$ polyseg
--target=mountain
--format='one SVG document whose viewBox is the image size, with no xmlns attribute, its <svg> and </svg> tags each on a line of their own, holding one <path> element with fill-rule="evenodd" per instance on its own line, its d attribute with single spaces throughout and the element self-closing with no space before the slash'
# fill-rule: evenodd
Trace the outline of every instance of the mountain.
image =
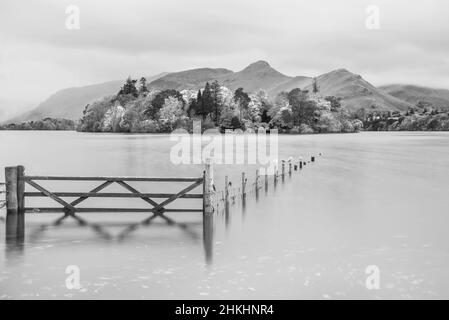
<svg viewBox="0 0 449 320">
<path fill-rule="evenodd" d="M 199 89 L 204 87 L 205 83 L 217 80 L 220 84 L 233 90 L 242 87 L 248 92 L 252 92 L 261 89 L 268 90 L 280 83 L 290 80 L 292 78 L 282 74 L 274 69 L 266 61 L 259 61 L 250 65 L 237 73 L 227 69 L 214 69 L 206 68 L 189 70 L 175 73 L 171 73 L 150 83 L 149 86 L 160 90 L 167 89 L 174 89 L 178 90 L 189 89 Z"/>
<path fill-rule="evenodd" d="M 418 104 L 419 102 L 432 105 L 436 107 L 442 108 L 449 109 L 449 90 L 443 89 L 435 89 L 426 87 L 422 87 L 413 85 L 407 85 L 395 84 L 393 85 L 381 86 L 380 89 L 393 96 L 397 98 L 407 102 L 412 105 Z"/>
<path fill-rule="evenodd" d="M 399 111 L 408 109 L 410 105 L 406 102 L 394 97 L 375 87 L 365 80 L 359 75 L 354 74 L 345 69 L 338 69 L 317 77 L 317 82 L 319 93 L 324 96 L 336 96 L 342 98 L 342 105 L 351 110 L 356 110 L 360 108 L 371 109 L 371 108 L 379 110 L 392 111 L 398 110 Z M 312 92 L 313 90 L 313 85 L 311 84 L 304 88 Z"/>
<path fill-rule="evenodd" d="M 264 89 L 272 99 L 282 91 L 290 91 L 295 88 L 307 89 L 312 93 L 313 78 L 304 76 L 290 77 L 281 73 L 274 69 L 266 61 L 258 61 L 238 72 L 233 72 L 226 69 L 197 69 L 174 73 L 168 75 L 152 82 L 149 86 L 161 89 L 201 89 L 208 80 L 210 82 L 216 80 L 224 86 L 232 90 L 242 87 L 248 92 L 253 92 L 259 89 Z M 342 104 L 350 110 L 355 110 L 363 107 L 367 109 L 374 108 L 381 110 L 405 110 L 409 107 L 408 103 L 389 95 L 381 90 L 378 89 L 366 81 L 360 76 L 352 73 L 344 69 L 340 69 L 321 75 L 317 79 L 320 94 L 326 96 L 334 95 L 342 98 Z"/>
<path fill-rule="evenodd" d="M 262 89 L 268 91 L 282 83 L 292 79 L 292 78 L 281 73 L 274 69 L 265 61 L 259 61 L 249 65 L 249 66 L 238 72 L 226 75 L 220 79 L 216 79 L 224 86 L 234 90 L 240 87 L 244 88 L 248 92 L 253 92 Z"/>
<path fill-rule="evenodd" d="M 116 94 L 120 89 L 124 82 L 124 80 L 118 80 L 103 83 L 80 87 L 72 87 L 58 91 L 52 95 L 32 110 L 8 120 L 11 123 L 34 120 L 39 120 L 47 117 L 60 118 L 64 118 L 72 120 L 78 120 L 82 115 L 82 113 L 86 105 L 105 96 Z M 153 77 L 147 77 L 148 82 L 152 81 L 166 74 L 161 74 Z"/>
</svg>

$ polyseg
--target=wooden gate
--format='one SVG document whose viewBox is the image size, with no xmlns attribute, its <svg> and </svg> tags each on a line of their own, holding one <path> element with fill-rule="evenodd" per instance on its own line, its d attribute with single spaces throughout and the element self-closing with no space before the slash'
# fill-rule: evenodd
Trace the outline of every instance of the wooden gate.
<svg viewBox="0 0 449 320">
<path fill-rule="evenodd" d="M 152 213 L 152 215 L 141 223 L 147 224 L 159 216 L 169 223 L 175 222 L 164 214 L 171 212 L 200 212 L 204 214 L 213 212 L 210 199 L 211 191 L 211 165 L 208 163 L 202 177 L 163 178 L 145 177 L 81 177 L 59 176 L 29 176 L 25 175 L 23 166 L 9 167 L 5 168 L 6 188 L 6 202 L 7 212 L 6 237 L 24 237 L 25 213 L 65 213 L 55 222 L 58 224 L 68 217 L 75 219 L 81 224 L 89 224 L 76 214 L 81 213 L 97 212 L 144 213 Z M 77 206 L 89 198 L 131 198 L 142 199 L 151 206 L 147 208 L 103 208 L 99 207 L 91 208 L 79 207 Z M 101 183 L 88 192 L 59 192 L 51 191 L 39 184 L 40 181 L 95 181 Z M 181 183 L 189 183 L 176 193 L 142 193 L 129 184 L 131 182 L 145 182 L 158 183 L 162 182 L 171 183 L 177 186 Z M 26 199 L 31 197 L 48 197 L 60 205 L 56 207 L 25 207 Z M 194 209 L 188 208 L 167 208 L 167 206 L 178 199 L 202 199 L 203 207 Z M 118 184 L 129 192 L 123 193 L 113 193 L 99 192 L 113 184 Z M 199 186 L 203 186 L 200 193 L 190 193 Z M 26 184 L 37 190 L 33 192 L 26 191 Z M 78 198 L 70 203 L 62 198 Z M 155 199 L 163 199 L 160 203 Z"/>
</svg>

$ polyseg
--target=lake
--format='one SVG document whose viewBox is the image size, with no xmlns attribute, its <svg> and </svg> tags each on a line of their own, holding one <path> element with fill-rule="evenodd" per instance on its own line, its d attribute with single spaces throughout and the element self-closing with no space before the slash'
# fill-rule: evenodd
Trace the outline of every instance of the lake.
<svg viewBox="0 0 449 320">
<path fill-rule="evenodd" d="M 61 226 L 41 229 L 41 225 L 48 225 L 61 215 L 29 213 L 26 217 L 26 238 L 23 248 L 11 248 L 5 244 L 5 223 L 0 222 L 0 299 L 249 299 L 416 299 L 449 299 L 449 212 L 448 182 L 449 172 L 449 133 L 368 132 L 359 134 L 279 136 L 279 159 L 322 154 L 317 160 L 278 184 L 274 191 L 271 182 L 267 194 L 262 190 L 258 200 L 250 194 L 243 209 L 240 198 L 230 206 L 229 215 L 218 211 L 213 218 L 213 237 L 203 244 L 202 213 L 170 213 L 166 215 L 186 225 L 168 225 L 162 220 L 136 230 L 120 241 L 115 238 L 105 239 L 88 227 L 79 227 L 74 220 L 67 219 Z M 4 166 L 25 165 L 27 175 L 104 176 L 202 176 L 203 165 L 173 165 L 168 157 L 173 144 L 168 135 L 134 135 L 51 132 L 0 131 L 0 181 L 4 181 Z M 97 223 L 114 236 L 120 233 L 126 225 L 145 219 L 149 214 L 87 214 L 79 214 L 90 222 Z M 256 171 L 254 166 L 215 165 L 215 183 L 220 190 L 227 173 L 234 185 L 239 185 L 242 170 L 250 177 Z M 79 266 L 81 287 L 78 291 L 66 288 L 66 266 Z M 368 290 L 366 284 L 370 265 L 379 270 L 379 290 Z M 143 206 L 135 198 L 108 201 L 111 206 Z M 67 183 L 44 184 L 59 191 L 70 191 Z M 78 191 L 86 191 L 95 184 L 72 186 Z M 140 184 L 139 191 L 155 191 L 154 186 Z M 109 190 L 124 192 L 117 185 Z M 170 187 L 156 187 L 158 192 Z"/>
</svg>

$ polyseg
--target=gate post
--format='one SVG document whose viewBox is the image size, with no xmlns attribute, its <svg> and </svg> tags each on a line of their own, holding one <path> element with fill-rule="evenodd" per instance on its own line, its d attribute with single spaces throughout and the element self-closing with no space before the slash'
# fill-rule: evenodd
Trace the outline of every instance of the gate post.
<svg viewBox="0 0 449 320">
<path fill-rule="evenodd" d="M 203 189 L 203 215 L 212 214 L 214 210 L 212 204 L 212 191 L 213 185 L 212 187 L 213 175 L 213 167 L 211 159 L 207 159 L 206 162 L 204 174 Z"/>
<path fill-rule="evenodd" d="M 213 213 L 214 209 L 212 204 L 213 176 L 213 167 L 212 162 L 210 158 L 208 158 L 205 165 L 203 185 L 203 244 L 205 252 L 206 263 L 209 264 L 212 262 L 213 254 Z"/>
<path fill-rule="evenodd" d="M 25 187 L 23 179 L 24 173 L 24 166 L 16 166 L 14 167 L 6 167 L 5 170 L 6 194 L 6 207 L 7 211 L 6 222 L 6 240 L 12 239 L 23 240 L 24 238 L 25 210 L 24 195 Z"/>
</svg>

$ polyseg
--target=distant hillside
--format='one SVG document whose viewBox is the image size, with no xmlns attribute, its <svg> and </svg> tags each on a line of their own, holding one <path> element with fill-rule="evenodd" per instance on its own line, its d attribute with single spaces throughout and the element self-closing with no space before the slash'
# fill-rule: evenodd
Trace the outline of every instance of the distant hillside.
<svg viewBox="0 0 449 320">
<path fill-rule="evenodd" d="M 34 109 L 21 115 L 15 117 L 7 121 L 11 123 L 34 120 L 39 120 L 47 117 L 54 118 L 63 118 L 73 120 L 78 120 L 82 115 L 85 106 L 93 101 L 109 95 L 116 94 L 120 89 L 124 82 L 124 80 L 117 80 L 104 83 L 80 87 L 74 87 L 61 90 L 52 95 L 46 100 L 40 104 Z M 152 77 L 148 77 L 147 80 L 151 81 L 166 74 L 162 74 Z"/>
<path fill-rule="evenodd" d="M 408 109 L 409 104 L 386 93 L 370 84 L 359 75 L 354 74 L 344 69 L 339 69 L 334 71 L 327 73 L 317 77 L 317 82 L 319 89 L 319 93 L 324 96 L 332 95 L 343 98 L 342 104 L 350 110 L 356 110 L 360 108 L 383 110 L 397 110 L 399 111 Z M 313 88 L 311 84 L 305 88 L 311 92 L 312 92 Z"/>
<path fill-rule="evenodd" d="M 198 69 L 194 69 L 180 72 L 172 73 L 166 75 L 158 78 L 151 82 L 149 80 L 149 87 L 161 90 L 170 89 L 182 90 L 185 89 L 198 89 L 205 86 L 204 85 L 206 82 L 221 78 L 223 76 L 228 74 L 233 73 L 233 71 L 221 68 L 217 69 L 205 68 Z"/>
<path fill-rule="evenodd" d="M 424 87 L 409 85 L 394 84 L 394 85 L 383 86 L 379 88 L 393 96 L 409 103 L 415 105 L 421 102 L 425 104 L 429 104 L 440 108 L 449 109 L 449 90 L 443 89 L 436 89 Z"/>
<path fill-rule="evenodd" d="M 269 96 L 274 97 L 281 92 L 288 92 L 296 88 L 304 89 L 313 83 L 313 78 L 311 77 L 299 76 L 292 78 L 287 81 L 280 84 L 272 88 L 267 92 Z"/>
<path fill-rule="evenodd" d="M 0 124 L 1 124 L 7 120 L 20 114 L 24 112 L 24 110 L 31 110 L 35 105 L 34 103 L 22 101 L 2 99 L 0 97 Z M 20 110 L 22 111 L 17 111 Z"/>
</svg>

